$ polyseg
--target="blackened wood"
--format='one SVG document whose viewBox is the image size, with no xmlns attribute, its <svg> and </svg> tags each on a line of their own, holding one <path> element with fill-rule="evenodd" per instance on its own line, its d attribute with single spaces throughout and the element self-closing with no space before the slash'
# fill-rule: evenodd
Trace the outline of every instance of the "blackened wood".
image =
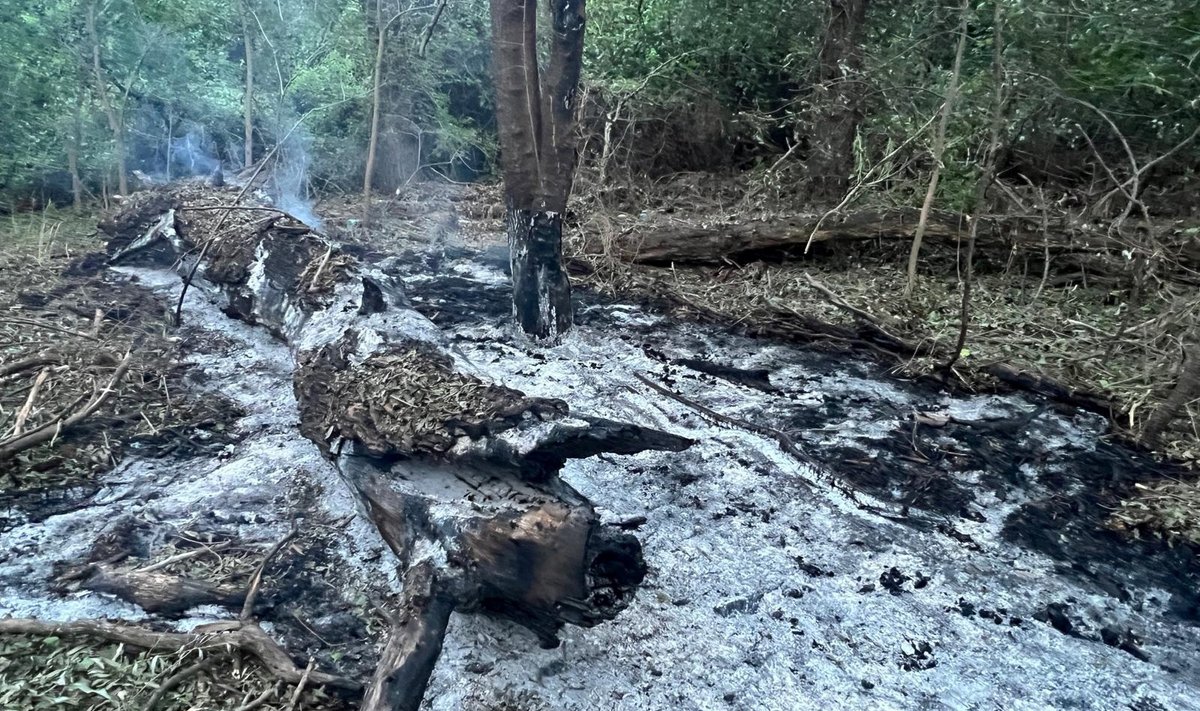
<svg viewBox="0 0 1200 711">
<path fill-rule="evenodd" d="M 571 291 L 568 276 L 562 261 L 562 214 L 522 209 L 511 204 L 506 214 L 512 274 L 514 316 L 524 332 L 537 338 L 555 340 L 572 326 Z"/>
<path fill-rule="evenodd" d="M 362 711 L 417 711 L 421 704 L 431 675 L 442 648 L 450 615 L 454 608 L 454 601 L 439 583 L 438 573 L 432 563 L 424 562 L 410 568 L 404 576 L 401 602 L 371 684 L 361 706 Z"/>
<path fill-rule="evenodd" d="M 122 571 L 103 564 L 90 566 L 90 574 L 81 584 L 82 588 L 112 595 L 137 605 L 146 611 L 154 614 L 177 615 L 197 606 L 210 604 L 233 608 L 241 608 L 246 592 L 240 588 L 210 583 L 158 572 Z"/>
</svg>

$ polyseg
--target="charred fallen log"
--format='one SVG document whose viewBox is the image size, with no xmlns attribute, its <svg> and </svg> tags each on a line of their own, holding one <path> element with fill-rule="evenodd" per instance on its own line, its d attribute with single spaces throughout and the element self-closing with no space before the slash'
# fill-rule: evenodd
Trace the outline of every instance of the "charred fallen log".
<svg viewBox="0 0 1200 711">
<path fill-rule="evenodd" d="M 619 240 L 615 246 L 616 255 L 627 261 L 648 265 L 683 264 L 719 264 L 803 254 L 810 244 L 833 241 L 910 237 L 916 225 L 916 215 L 913 211 L 896 210 L 887 212 L 867 211 L 841 217 L 796 216 L 772 220 L 760 220 L 714 225 L 683 223 L 638 228 Z M 937 238 L 953 237 L 961 230 L 956 220 L 935 219 L 930 222 L 926 235 Z"/>
<path fill-rule="evenodd" d="M 637 538 L 601 522 L 591 503 L 557 476 L 566 460 L 604 452 L 633 453 L 649 449 L 678 451 L 692 444 L 687 439 L 637 425 L 571 415 L 565 402 L 533 397 L 455 371 L 454 361 L 439 348 L 440 334 L 430 321 L 407 308 L 401 287 L 382 271 L 359 264 L 319 234 L 292 224 L 283 213 L 235 207 L 229 233 L 212 233 L 219 221 L 197 215 L 217 211 L 210 193 L 135 200 L 128 209 L 145 213 L 114 218 L 113 262 L 148 261 L 198 275 L 207 293 L 226 314 L 263 327 L 292 347 L 297 365 L 293 378 L 302 432 L 332 459 L 398 562 L 404 587 L 365 709 L 417 709 L 453 611 L 506 617 L 534 631 L 544 645 L 553 645 L 563 624 L 590 626 L 611 619 L 629 604 L 646 571 Z"/>
</svg>

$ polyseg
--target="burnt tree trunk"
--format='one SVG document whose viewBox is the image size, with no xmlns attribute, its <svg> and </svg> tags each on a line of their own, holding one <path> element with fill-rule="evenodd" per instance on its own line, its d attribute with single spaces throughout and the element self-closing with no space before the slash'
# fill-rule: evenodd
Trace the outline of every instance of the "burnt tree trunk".
<svg viewBox="0 0 1200 711">
<path fill-rule="evenodd" d="M 571 326 L 570 284 L 562 264 L 562 227 L 577 157 L 574 134 L 585 23 L 584 0 L 564 0 L 552 3 L 548 62 L 544 70 L 538 66 L 537 0 L 492 0 L 493 60 L 502 164 L 507 206 L 507 224 L 512 264 L 515 316 L 525 333 L 552 341 Z"/>
<path fill-rule="evenodd" d="M 868 0 L 829 0 L 824 36 L 818 58 L 816 103 L 811 128 L 811 153 L 806 163 L 810 193 L 816 200 L 839 201 L 848 188 L 850 175 L 854 172 L 854 141 L 863 118 L 862 47 Z"/>
<path fill-rule="evenodd" d="M 363 710 L 415 711 L 420 704 L 453 611 L 505 617 L 533 631 L 545 647 L 554 645 L 563 624 L 591 626 L 613 618 L 630 603 L 646 572 L 637 538 L 601 521 L 590 501 L 557 476 L 567 459 L 605 453 L 634 453 L 650 449 L 680 451 L 691 444 L 691 440 L 636 425 L 571 414 L 563 401 L 534 397 L 457 372 L 453 359 L 440 349 L 441 334 L 429 320 L 408 308 L 402 288 L 382 267 L 361 264 L 306 227 L 269 208 L 234 208 L 228 222 L 219 217 L 223 208 L 169 191 L 136 194 L 123 212 L 100 225 L 115 238 L 108 245 L 113 260 L 172 265 L 186 275 L 200 258 L 198 291 L 207 293 L 226 314 L 265 328 L 292 347 L 295 361 L 293 380 L 302 435 L 313 441 L 330 460 L 395 558 L 403 586 L 394 608 L 391 630 Z M 540 214 L 530 216 L 534 230 L 545 228 Z"/>
</svg>

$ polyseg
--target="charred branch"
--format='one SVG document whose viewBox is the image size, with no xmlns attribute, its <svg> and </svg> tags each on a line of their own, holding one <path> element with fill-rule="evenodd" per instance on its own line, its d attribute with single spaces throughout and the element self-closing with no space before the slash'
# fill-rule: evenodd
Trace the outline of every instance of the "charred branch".
<svg viewBox="0 0 1200 711">
<path fill-rule="evenodd" d="M 245 590 L 233 586 L 213 584 L 169 574 L 156 572 L 118 570 L 109 565 L 97 564 L 90 567 L 90 572 L 81 583 L 82 588 L 112 595 L 137 605 L 149 613 L 171 616 L 178 615 L 197 606 L 210 604 L 231 608 L 240 608 L 246 598 Z"/>
</svg>

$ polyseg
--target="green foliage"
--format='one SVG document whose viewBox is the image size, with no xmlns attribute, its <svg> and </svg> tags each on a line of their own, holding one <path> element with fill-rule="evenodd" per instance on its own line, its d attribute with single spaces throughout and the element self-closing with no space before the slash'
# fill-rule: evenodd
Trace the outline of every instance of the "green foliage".
<svg viewBox="0 0 1200 711">
<path fill-rule="evenodd" d="M 243 10 L 255 56 L 255 151 L 261 156 L 303 115 L 319 186 L 358 188 L 370 121 L 370 94 L 375 45 L 372 27 L 373 0 L 196 0 L 183 5 L 176 0 L 0 0 L 0 93 L 0 194 L 14 199 L 40 195 L 68 199 L 67 149 L 78 140 L 81 178 L 91 193 L 113 180 L 113 137 L 98 102 L 84 17 L 95 1 L 101 60 L 108 77 L 107 98 L 122 111 L 130 168 L 161 174 L 174 141 L 194 132 L 205 147 L 227 162 L 241 160 L 244 70 Z M 1092 160 L 1085 133 L 1105 156 L 1125 168 L 1122 144 L 1106 120 L 1083 102 L 1105 113 L 1139 156 L 1156 156 L 1188 134 L 1200 120 L 1200 5 L 1190 0 L 1080 0 L 1067 4 L 1039 0 L 977 0 L 973 6 L 962 76 L 962 96 L 951 121 L 939 205 L 961 207 L 968 200 L 988 128 L 991 101 L 992 9 L 1000 1 L 1005 22 L 1006 142 L 1012 161 L 1056 155 Z M 811 0 L 785 7 L 728 0 L 612 0 L 589 4 L 585 79 L 606 112 L 615 100 L 628 101 L 626 114 L 660 122 L 667 115 L 683 128 L 738 120 L 744 130 L 731 138 L 718 127 L 697 139 L 725 141 L 710 152 L 728 151 L 734 138 L 763 154 L 804 141 L 816 57 L 829 3 Z M 906 202 L 920 193 L 903 182 L 929 173 L 930 125 L 948 87 L 959 16 L 955 2 L 875 0 L 869 6 L 864 56 L 865 116 L 855 148 L 861 175 L 897 146 L 895 198 Z M 420 52 L 434 6 L 423 6 L 392 26 L 389 41 L 404 57 L 388 71 L 387 81 L 409 91 L 424 164 L 460 178 L 488 169 L 495 155 L 487 0 L 452 1 Z M 680 133 L 672 124 L 651 137 Z M 710 155 L 689 142 L 688 154 Z"/>
<path fill-rule="evenodd" d="M 728 101 L 732 106 L 773 109 L 787 102 L 800 77 L 796 65 L 806 66 L 820 26 L 823 4 L 814 0 L 794 4 L 782 12 L 779 5 L 726 0 L 615 0 L 590 5 L 585 61 L 588 75 L 594 82 L 637 82 L 663 64 L 670 64 L 670 71 L 661 74 L 662 83 L 702 88 Z"/>
<path fill-rule="evenodd" d="M 1090 136 L 1107 161 L 1127 166 L 1123 145 L 1106 120 L 1083 102 L 1104 112 L 1139 156 L 1160 155 L 1195 128 L 1200 118 L 1200 5 L 1186 0 L 1150 3 L 1142 0 L 1079 0 L 1068 5 L 1030 0 L 997 0 L 1003 7 L 1005 115 L 1004 138 L 1013 167 L 1038 179 L 1031 162 L 1054 174 L 1068 176 L 1094 159 L 1084 135 Z M 874 89 L 863 130 L 869 146 L 916 135 L 944 101 L 952 64 L 958 8 L 925 0 L 914 3 L 879 2 L 871 6 L 865 75 Z M 974 2 L 962 72 L 962 93 L 951 120 L 939 197 L 941 207 L 966 209 L 988 133 L 993 86 L 991 74 L 994 1 Z M 927 168 L 927 157 L 916 164 Z"/>
</svg>

